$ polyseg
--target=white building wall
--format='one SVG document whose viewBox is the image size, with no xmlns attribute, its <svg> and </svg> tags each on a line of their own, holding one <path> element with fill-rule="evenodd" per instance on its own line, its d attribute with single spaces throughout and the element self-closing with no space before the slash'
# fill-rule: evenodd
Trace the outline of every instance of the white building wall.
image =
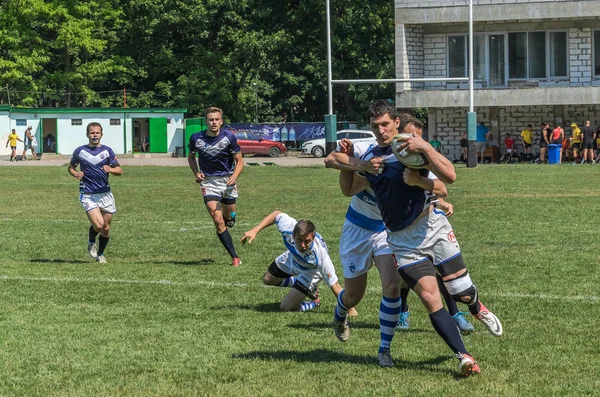
<svg viewBox="0 0 600 397">
<path fill-rule="evenodd" d="M 395 0 L 395 8 L 413 8 L 436 7 L 467 6 L 470 4 L 468 0 Z M 473 5 L 509 4 L 545 3 L 572 1 L 573 0 L 473 0 Z"/>
</svg>

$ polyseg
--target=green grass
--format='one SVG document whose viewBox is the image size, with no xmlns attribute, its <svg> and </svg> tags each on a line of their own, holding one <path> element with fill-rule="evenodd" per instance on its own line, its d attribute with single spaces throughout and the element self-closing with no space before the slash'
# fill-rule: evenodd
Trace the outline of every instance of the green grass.
<svg viewBox="0 0 600 397">
<path fill-rule="evenodd" d="M 61 167 L 0 167 L 0 303 L 0 395 L 49 396 L 156 395 L 160 396 L 353 395 L 596 395 L 600 389 L 600 350 L 597 337 L 600 308 L 600 276 L 597 238 L 600 189 L 600 166 L 494 166 L 458 169 L 458 181 L 448 189 L 456 213 L 452 221 L 468 267 L 483 300 L 502 320 L 506 335 L 494 339 L 480 325 L 464 342 L 482 365 L 481 375 L 459 381 L 455 376 L 457 362 L 433 330 L 426 313 L 414 294 L 410 296 L 411 330 L 396 334 L 391 350 L 398 367 L 385 370 L 377 367 L 379 286 L 377 273 L 372 274 L 348 343 L 340 344 L 329 327 L 335 300 L 327 290 L 322 291 L 323 306 L 309 313 L 279 313 L 278 304 L 286 290 L 261 286 L 262 273 L 283 248 L 275 228 L 265 229 L 251 246 L 236 246 L 244 264 L 238 269 L 229 267 L 230 259 L 218 241 L 189 169 L 174 167 L 126 167 L 122 178 L 111 178 L 118 208 L 107 253 L 108 265 L 98 265 L 87 256 L 86 243 L 88 223 L 78 201 L 77 182 Z M 342 196 L 337 185 L 337 172 L 321 168 L 248 167 L 239 179 L 238 222 L 232 233 L 235 240 L 275 208 L 314 221 L 327 242 L 340 276 L 338 243 L 348 199 Z"/>
</svg>

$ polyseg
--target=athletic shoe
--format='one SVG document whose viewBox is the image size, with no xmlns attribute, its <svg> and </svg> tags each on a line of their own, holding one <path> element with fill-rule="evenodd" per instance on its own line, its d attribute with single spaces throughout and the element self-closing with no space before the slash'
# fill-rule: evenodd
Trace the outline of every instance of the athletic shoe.
<svg viewBox="0 0 600 397">
<path fill-rule="evenodd" d="M 389 348 L 385 348 L 378 352 L 378 363 L 380 367 L 387 368 L 394 367 L 394 363 L 392 357 L 391 358 L 391 353 Z"/>
<path fill-rule="evenodd" d="M 241 259 L 238 257 L 234 257 L 236 258 L 232 258 L 232 267 L 239 267 L 242 263 Z"/>
<path fill-rule="evenodd" d="M 581 160 L 580 164 L 582 164 L 582 165 L 586 163 L 586 160 Z"/>
<path fill-rule="evenodd" d="M 89 255 L 93 258 L 97 258 L 97 247 L 95 243 L 89 243 L 88 241 L 88 251 Z"/>
<path fill-rule="evenodd" d="M 476 362 L 473 357 L 467 354 L 457 354 L 458 359 L 460 360 L 458 369 L 459 373 L 463 376 L 468 376 L 472 374 L 479 373 L 481 372 L 480 368 Z"/>
<path fill-rule="evenodd" d="M 314 302 L 316 306 L 314 307 L 319 307 L 321 304 L 321 302 L 318 289 L 316 289 L 315 294 L 315 298 L 311 301 Z"/>
<path fill-rule="evenodd" d="M 498 337 L 502 335 L 503 331 L 502 325 L 497 317 L 491 312 L 480 302 L 480 313 L 472 315 L 480 321 L 481 321 L 491 334 Z"/>
<path fill-rule="evenodd" d="M 106 264 L 107 262 L 105 257 L 103 256 L 105 255 L 100 255 L 96 257 L 96 262 Z"/>
<path fill-rule="evenodd" d="M 338 321 L 334 319 L 332 323 L 333 328 L 335 336 L 337 337 L 339 341 L 343 342 L 347 342 L 349 338 L 350 332 L 350 330 L 348 325 L 347 318 L 342 321 Z"/>
<path fill-rule="evenodd" d="M 464 333 L 469 333 L 473 331 L 474 331 L 474 327 L 464 316 L 465 313 L 461 312 L 459 312 L 452 316 L 452 317 L 460 331 Z"/>
<path fill-rule="evenodd" d="M 408 311 L 406 312 L 402 312 L 401 311 L 399 320 L 397 324 L 396 329 L 400 330 L 404 330 L 409 328 L 409 316 L 410 312 Z"/>
</svg>

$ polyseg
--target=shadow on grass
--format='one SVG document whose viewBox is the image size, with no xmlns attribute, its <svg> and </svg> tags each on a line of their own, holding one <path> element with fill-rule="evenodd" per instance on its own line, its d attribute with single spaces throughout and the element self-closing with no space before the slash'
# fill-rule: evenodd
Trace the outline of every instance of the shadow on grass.
<svg viewBox="0 0 600 397">
<path fill-rule="evenodd" d="M 168 265 L 189 266 L 199 266 L 212 265 L 216 262 L 212 259 L 200 259 L 202 260 L 176 261 L 167 261 L 153 262 L 151 263 L 162 265 Z"/>
<path fill-rule="evenodd" d="M 273 351 L 257 351 L 241 354 L 233 354 L 232 358 L 237 359 L 256 360 L 293 361 L 301 363 L 338 363 L 343 362 L 362 365 L 378 365 L 376 355 L 361 355 L 349 354 L 337 351 L 324 349 L 316 349 L 308 351 L 293 351 L 289 350 Z M 417 361 L 408 361 L 397 358 L 394 358 L 396 368 L 402 368 L 440 373 L 444 373 L 455 376 L 456 372 L 450 369 L 437 367 L 452 357 L 446 356 L 439 356 L 429 360 Z"/>
<path fill-rule="evenodd" d="M 77 260 L 65 259 L 54 258 L 52 259 L 32 259 L 28 262 L 33 263 L 54 263 L 75 264 L 79 264 L 90 263 L 94 262 L 93 258 L 88 261 Z"/>
<path fill-rule="evenodd" d="M 285 313 L 280 310 L 280 302 L 274 302 L 270 303 L 266 303 L 251 305 L 253 304 L 243 304 L 232 306 L 238 309 L 254 311 L 263 313 L 267 313 L 278 312 Z"/>
<path fill-rule="evenodd" d="M 304 323 L 288 324 L 288 327 L 298 329 L 330 329 L 332 326 L 330 322 L 324 323 L 320 323 Z M 353 321 L 350 318 L 348 322 L 351 329 L 379 329 L 379 324 L 376 322 L 362 322 Z M 430 333 L 434 332 L 433 330 L 417 329 L 407 329 L 409 330 L 395 331 L 398 333 Z"/>
</svg>

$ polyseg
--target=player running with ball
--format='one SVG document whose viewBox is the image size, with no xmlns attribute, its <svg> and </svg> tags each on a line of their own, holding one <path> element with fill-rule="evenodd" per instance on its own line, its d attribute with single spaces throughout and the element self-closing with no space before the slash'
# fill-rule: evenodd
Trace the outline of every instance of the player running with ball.
<svg viewBox="0 0 600 397">
<path fill-rule="evenodd" d="M 499 320 L 479 301 L 477 289 L 471 280 L 452 229 L 443 212 L 434 208 L 427 198 L 426 192 L 431 192 L 442 198 L 448 194 L 443 182 L 452 183 L 456 178 L 454 167 L 445 157 L 438 153 L 421 137 L 423 124 L 410 115 L 399 116 L 394 105 L 385 100 L 379 100 L 372 103 L 369 109 L 370 124 L 379 144 L 362 157 L 372 167 L 384 167 L 380 173 L 361 176 L 353 174 L 351 193 L 357 193 L 369 187 L 373 190 L 388 233 L 388 243 L 397 260 L 399 273 L 419 297 L 427 309 L 434 328 L 459 359 L 459 372 L 464 375 L 480 372 L 480 368 L 464 345 L 458 329 L 449 313 L 443 306 L 435 274 L 440 274 L 447 289 L 455 300 L 466 304 L 473 316 L 482 322 L 491 334 L 499 337 L 502 333 L 502 327 Z M 404 149 L 425 154 L 429 163 L 427 169 L 417 170 L 408 168 L 397 160 L 391 149 L 392 141 L 399 131 L 412 134 L 411 138 L 405 138 Z M 439 179 L 427 179 L 428 170 L 434 173 Z M 357 170 L 365 165 L 357 164 Z"/>
</svg>

